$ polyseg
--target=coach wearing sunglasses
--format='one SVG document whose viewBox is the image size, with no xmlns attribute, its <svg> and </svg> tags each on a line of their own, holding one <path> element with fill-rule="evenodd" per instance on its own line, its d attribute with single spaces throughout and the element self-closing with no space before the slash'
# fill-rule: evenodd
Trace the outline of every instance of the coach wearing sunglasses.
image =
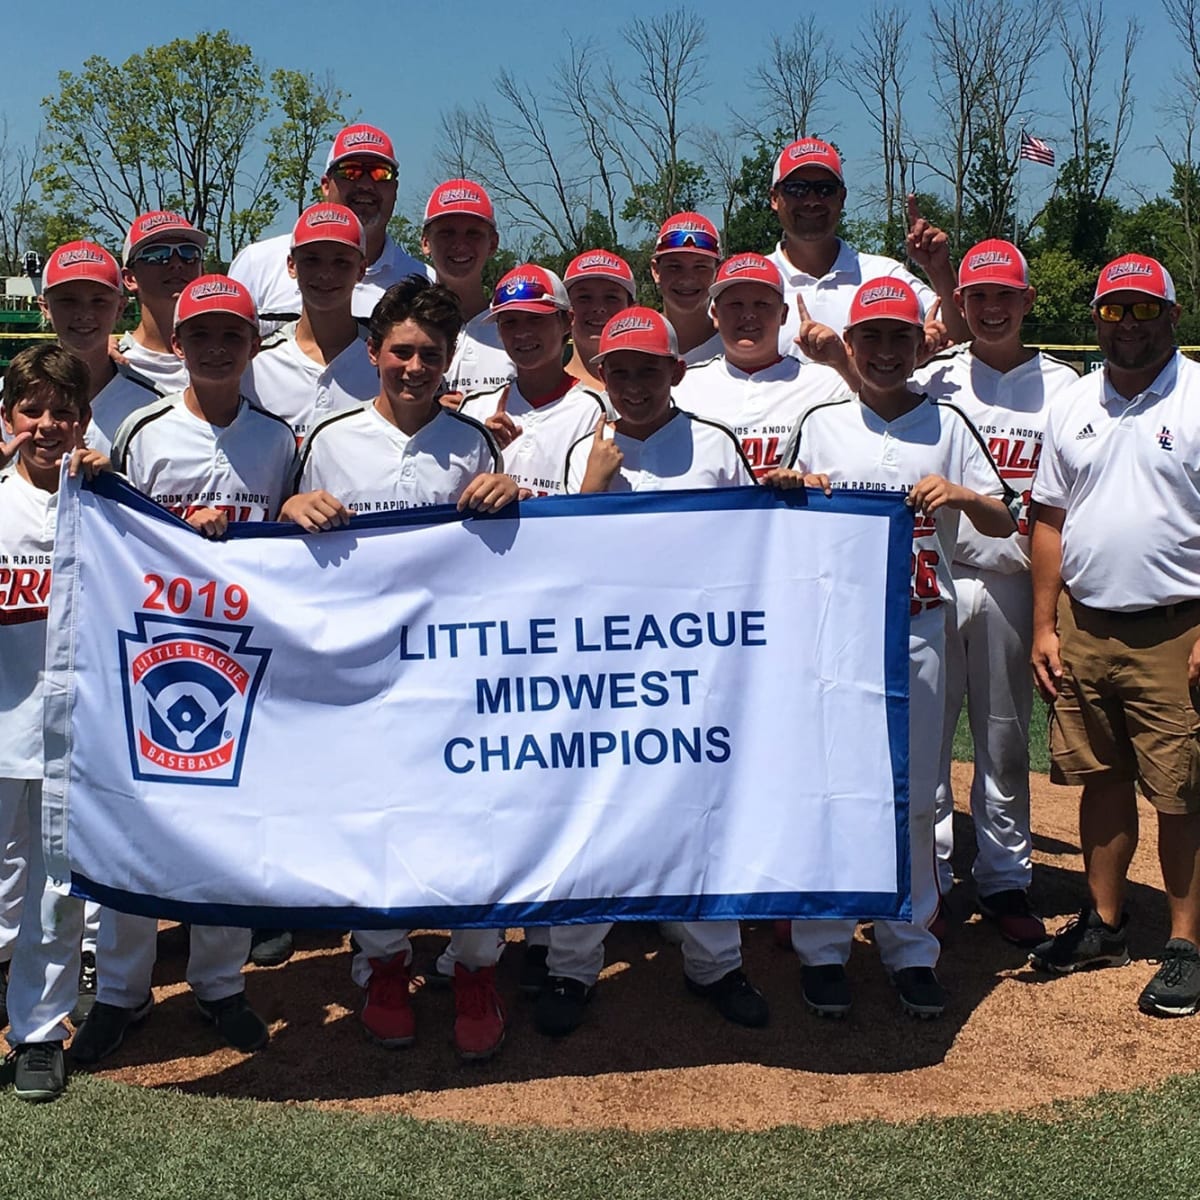
<svg viewBox="0 0 1200 1200">
<path fill-rule="evenodd" d="M 324 200 L 350 208 L 360 220 L 365 234 L 367 266 L 363 280 L 356 285 L 352 302 L 353 316 L 365 322 L 385 290 L 413 273 L 435 279 L 432 269 L 399 247 L 391 238 L 387 228 L 397 200 L 399 166 L 391 139 L 375 126 L 354 123 L 340 131 L 333 142 L 320 184 Z M 263 335 L 300 316 L 299 286 L 287 271 L 291 237 L 290 233 L 249 245 L 236 255 L 227 273 L 247 286 L 256 303 Z"/>
<path fill-rule="evenodd" d="M 913 197 L 909 201 L 910 226 L 906 244 L 909 257 L 927 273 L 932 289 L 892 258 L 859 252 L 836 235 L 847 194 L 840 155 L 829 143 L 810 137 L 791 143 L 777 156 L 769 198 L 784 233 L 771 258 L 784 280 L 788 312 L 780 337 L 780 354 L 804 357 L 795 343 L 800 324 L 795 298 L 799 294 L 813 320 L 840 333 L 846 326 L 850 304 L 857 289 L 867 280 L 884 276 L 899 277 L 916 290 L 926 315 L 926 341 L 929 354 L 943 346 L 946 335 L 959 342 L 971 336 L 953 300 L 956 278 L 945 233 L 920 217 Z M 939 297 L 942 301 L 940 322 L 933 303 Z"/>
<path fill-rule="evenodd" d="M 1178 353 L 1174 333 L 1181 312 L 1171 277 L 1158 261 L 1130 253 L 1102 268 L 1092 303 L 1093 323 L 1106 364 L 1060 394 L 1050 409 L 1032 497 L 1037 509 L 1032 541 L 1035 679 L 1051 707 L 1052 781 L 1081 787 L 1080 832 L 1088 894 L 1078 917 L 1030 955 L 1033 966 L 1054 974 L 1128 963 L 1126 876 L 1137 844 L 1139 819 L 1135 783 L 1157 814 L 1158 853 L 1170 920 L 1169 938 L 1157 956 L 1160 966 L 1138 997 L 1141 1011 L 1160 1016 L 1191 1015 L 1200 1007 L 1200 721 L 1196 708 L 1200 670 L 1200 367 Z"/>
<path fill-rule="evenodd" d="M 140 314 L 139 326 L 122 336 L 117 346 L 125 362 L 146 378 L 164 395 L 185 390 L 189 381 L 186 366 L 171 348 L 175 306 L 182 289 L 204 272 L 203 256 L 208 237 L 181 215 L 167 211 L 153 211 L 139 215 L 131 225 L 124 243 L 122 276 L 126 289 L 137 298 Z"/>
</svg>

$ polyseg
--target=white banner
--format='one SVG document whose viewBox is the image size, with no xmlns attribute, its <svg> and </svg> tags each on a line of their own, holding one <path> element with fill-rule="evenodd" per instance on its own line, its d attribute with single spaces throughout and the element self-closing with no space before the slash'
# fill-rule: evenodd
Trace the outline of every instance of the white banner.
<svg viewBox="0 0 1200 1200">
<path fill-rule="evenodd" d="M 786 495 L 755 489 L 536 500 L 510 515 L 465 519 L 441 507 L 356 518 L 349 529 L 313 538 L 290 526 L 233 526 L 226 541 L 208 542 L 109 475 L 88 486 L 63 479 L 48 646 L 46 836 L 52 867 L 80 893 L 121 909 L 197 922 L 276 927 L 479 927 L 600 920 L 808 916 L 908 917 L 907 750 L 907 632 L 911 515 L 899 497 Z"/>
</svg>

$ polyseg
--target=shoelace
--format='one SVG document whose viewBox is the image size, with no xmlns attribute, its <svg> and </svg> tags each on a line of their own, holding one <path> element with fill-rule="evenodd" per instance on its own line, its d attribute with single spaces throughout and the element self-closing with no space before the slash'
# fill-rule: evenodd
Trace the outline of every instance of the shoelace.
<svg viewBox="0 0 1200 1200">
<path fill-rule="evenodd" d="M 33 1072 L 48 1072 L 53 1069 L 55 1057 L 52 1047 L 48 1044 L 33 1043 L 29 1045 L 26 1060 L 27 1069 Z"/>
<path fill-rule="evenodd" d="M 1173 954 L 1160 960 L 1162 966 L 1159 973 L 1163 983 L 1169 986 L 1176 986 L 1183 982 L 1189 975 L 1200 969 L 1200 960 L 1190 955 Z"/>
</svg>

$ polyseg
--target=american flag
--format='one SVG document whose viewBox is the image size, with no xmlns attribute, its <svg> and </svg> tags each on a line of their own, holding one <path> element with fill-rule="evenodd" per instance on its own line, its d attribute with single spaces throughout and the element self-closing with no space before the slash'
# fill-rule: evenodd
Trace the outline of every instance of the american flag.
<svg viewBox="0 0 1200 1200">
<path fill-rule="evenodd" d="M 1055 162 L 1055 155 L 1053 149 L 1045 142 L 1022 131 L 1019 158 L 1026 159 L 1048 166 L 1053 166 Z"/>
</svg>

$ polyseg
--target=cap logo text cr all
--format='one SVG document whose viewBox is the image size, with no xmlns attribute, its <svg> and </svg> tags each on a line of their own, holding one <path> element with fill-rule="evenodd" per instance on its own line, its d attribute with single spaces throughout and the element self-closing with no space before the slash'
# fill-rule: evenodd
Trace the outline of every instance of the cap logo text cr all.
<svg viewBox="0 0 1200 1200">
<path fill-rule="evenodd" d="M 508 294 L 513 295 L 519 292 L 522 288 L 529 285 L 540 286 L 542 282 L 530 275 L 516 275 L 510 277 L 505 281 L 503 291 Z"/>
<path fill-rule="evenodd" d="M 346 134 L 342 141 L 343 147 L 348 148 L 369 145 L 383 147 L 384 142 L 380 135 L 372 130 L 363 129 Z"/>
<path fill-rule="evenodd" d="M 747 270 L 760 269 L 762 265 L 761 255 L 747 255 L 742 257 L 728 260 L 722 267 L 722 274 L 726 276 L 740 273 Z"/>
<path fill-rule="evenodd" d="M 435 201 L 440 205 L 445 205 L 458 202 L 478 204 L 483 202 L 482 196 L 476 190 L 460 187 L 453 187 L 440 190 Z"/>
<path fill-rule="evenodd" d="M 826 153 L 828 148 L 824 143 L 813 141 L 801 141 L 790 147 L 788 151 L 789 158 L 793 160 L 809 154 L 821 154 Z"/>
<path fill-rule="evenodd" d="M 882 285 L 864 290 L 858 297 L 858 302 L 861 306 L 884 301 L 895 300 L 903 301 L 908 299 L 908 293 L 903 289 L 890 285 Z"/>
<path fill-rule="evenodd" d="M 351 223 L 349 214 L 335 209 L 320 209 L 307 214 L 305 220 L 306 225 L 310 228 L 332 224 L 344 225 L 348 227 Z"/>
<path fill-rule="evenodd" d="M 183 222 L 183 218 L 173 212 L 162 212 L 145 218 L 140 223 L 140 233 L 144 236 L 160 226 L 167 225 L 176 225 Z"/>
<path fill-rule="evenodd" d="M 575 264 L 577 270 L 583 270 L 595 267 L 605 267 L 619 270 L 623 264 L 615 256 L 601 252 L 594 252 L 580 257 Z"/>
<path fill-rule="evenodd" d="M 1007 266 L 1013 264 L 1013 257 L 1004 251 L 986 251 L 970 256 L 968 263 L 968 270 L 977 270 L 986 266 L 997 265 Z"/>
<path fill-rule="evenodd" d="M 238 288 L 232 284 L 219 280 L 197 284 L 189 290 L 193 299 L 199 299 L 211 296 L 230 296 L 237 297 L 241 294 Z"/>
<path fill-rule="evenodd" d="M 1154 272 L 1151 264 L 1137 261 L 1128 261 L 1114 264 L 1106 271 L 1105 276 L 1108 281 L 1113 281 L 1130 276 L 1152 276 Z"/>
<path fill-rule="evenodd" d="M 58 266 L 64 267 L 83 262 L 98 263 L 104 264 L 106 260 L 103 255 L 87 247 L 81 247 L 61 253 L 58 257 Z"/>
<path fill-rule="evenodd" d="M 606 331 L 611 338 L 632 332 L 652 331 L 655 327 L 654 322 L 648 318 L 637 316 L 617 317 L 610 322 Z"/>
</svg>

